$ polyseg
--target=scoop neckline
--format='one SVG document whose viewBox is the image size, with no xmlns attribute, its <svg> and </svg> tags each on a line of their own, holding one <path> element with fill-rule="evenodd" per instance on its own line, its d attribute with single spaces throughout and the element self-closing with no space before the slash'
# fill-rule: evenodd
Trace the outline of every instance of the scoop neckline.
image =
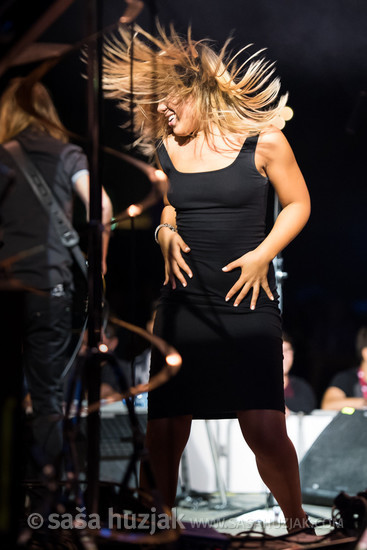
<svg viewBox="0 0 367 550">
<path fill-rule="evenodd" d="M 247 136 L 242 145 L 237 155 L 229 165 L 222 168 L 217 168 L 219 169 L 212 170 L 193 172 L 183 172 L 177 169 L 172 161 L 170 156 L 162 140 L 162 142 L 165 152 L 173 169 L 179 174 L 186 175 L 192 175 L 209 174 L 226 170 L 234 166 L 239 158 L 242 152 L 249 137 L 250 136 Z"/>
</svg>

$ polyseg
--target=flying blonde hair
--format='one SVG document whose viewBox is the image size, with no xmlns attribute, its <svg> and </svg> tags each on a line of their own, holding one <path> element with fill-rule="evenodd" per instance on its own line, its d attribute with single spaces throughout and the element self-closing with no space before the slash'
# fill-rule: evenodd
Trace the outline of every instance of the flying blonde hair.
<svg viewBox="0 0 367 550">
<path fill-rule="evenodd" d="M 200 127 L 208 141 L 214 124 L 223 135 L 256 135 L 274 121 L 286 104 L 287 94 L 279 97 L 280 81 L 278 77 L 273 77 L 275 64 L 259 56 L 265 50 L 259 50 L 238 67 L 236 58 L 251 45 L 247 45 L 231 57 L 228 52 L 229 38 L 217 55 L 214 51 L 209 40 L 193 41 L 190 28 L 186 40 L 170 26 L 170 36 L 158 23 L 158 36 L 154 37 L 138 26 L 134 36 L 124 25 L 119 28 L 119 37 L 108 38 L 104 46 L 103 69 L 103 86 L 105 97 L 118 100 L 120 109 L 130 113 L 133 104 L 135 134 L 139 136 L 136 142 L 150 154 L 158 140 L 165 139 L 170 132 L 165 117 L 157 112 L 157 104 L 170 97 L 180 101 L 190 98 L 194 99 L 193 119 L 200 121 Z"/>
<path fill-rule="evenodd" d="M 29 127 L 48 134 L 64 142 L 68 141 L 67 131 L 61 122 L 50 95 L 48 91 L 42 83 L 38 82 L 28 81 L 27 78 L 18 77 L 12 80 L 0 98 L 0 143 L 5 143 L 24 130 Z"/>
</svg>

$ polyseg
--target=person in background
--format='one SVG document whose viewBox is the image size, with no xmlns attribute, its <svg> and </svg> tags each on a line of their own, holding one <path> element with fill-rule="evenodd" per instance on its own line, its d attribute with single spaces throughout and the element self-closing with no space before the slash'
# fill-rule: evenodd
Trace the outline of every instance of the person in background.
<svg viewBox="0 0 367 550">
<path fill-rule="evenodd" d="M 358 360 L 358 366 L 343 370 L 333 377 L 323 396 L 321 404 L 321 409 L 334 410 L 340 410 L 345 407 L 350 407 L 358 409 L 367 407 L 367 326 L 362 326 L 359 330 L 356 337 L 356 352 Z"/>
<path fill-rule="evenodd" d="M 291 412 L 302 412 L 308 414 L 316 408 L 316 397 L 313 389 L 309 383 L 302 378 L 294 375 L 289 374 L 293 366 L 294 358 L 294 350 L 291 338 L 285 333 L 283 333 L 283 360 L 284 382 L 284 389 L 286 409 L 287 415 Z"/>
<path fill-rule="evenodd" d="M 73 289 L 72 254 L 62 243 L 54 225 L 53 217 L 44 209 L 27 180 L 7 149 L 7 144 L 15 139 L 40 172 L 68 218 L 72 219 L 73 193 L 78 194 L 87 210 L 89 206 L 89 175 L 87 158 L 80 147 L 68 143 L 68 134 L 61 122 L 49 92 L 41 82 L 31 84 L 24 78 L 16 78 L 9 83 L 0 100 L 0 162 L 11 169 L 15 175 L 13 184 L 7 191 L 0 211 L 2 238 L 2 245 L 0 249 L 0 264 L 6 265 L 11 259 L 11 265 L 2 276 L 17 280 L 26 288 L 24 315 L 20 315 L 19 328 L 23 334 L 23 366 L 32 405 L 32 417 L 33 455 L 36 465 L 33 475 L 41 480 L 45 465 L 57 477 L 61 474 L 63 439 L 62 427 L 63 413 L 63 393 L 62 374 L 67 362 L 68 343 L 71 337 L 71 310 Z M 110 220 L 112 215 L 111 201 L 103 189 L 102 202 L 102 223 L 107 225 L 102 238 L 103 252 L 101 270 L 105 273 Z M 33 495 L 32 508 L 43 510 L 45 502 L 43 491 Z M 8 184 L 5 177 L 0 176 L 0 195 Z"/>
</svg>

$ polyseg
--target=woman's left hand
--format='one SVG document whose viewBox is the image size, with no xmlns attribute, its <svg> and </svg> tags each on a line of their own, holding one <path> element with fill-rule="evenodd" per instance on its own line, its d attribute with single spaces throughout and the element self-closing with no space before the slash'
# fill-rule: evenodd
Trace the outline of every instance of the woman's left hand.
<svg viewBox="0 0 367 550">
<path fill-rule="evenodd" d="M 256 250 L 249 252 L 222 268 L 223 272 L 228 272 L 237 268 L 241 269 L 240 277 L 227 294 L 225 300 L 228 301 L 239 291 L 234 303 L 234 307 L 238 306 L 252 288 L 252 297 L 250 307 L 254 311 L 261 287 L 264 289 L 270 300 L 275 300 L 269 286 L 267 277 L 269 266 L 269 262 L 265 260 Z"/>
</svg>

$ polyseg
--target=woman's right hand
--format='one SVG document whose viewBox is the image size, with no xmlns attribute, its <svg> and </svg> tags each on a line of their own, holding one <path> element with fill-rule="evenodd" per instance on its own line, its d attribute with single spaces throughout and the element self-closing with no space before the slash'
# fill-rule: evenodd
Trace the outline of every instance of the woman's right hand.
<svg viewBox="0 0 367 550">
<path fill-rule="evenodd" d="M 190 252 L 190 248 L 184 241 L 177 232 L 174 232 L 166 227 L 162 227 L 159 232 L 158 237 L 158 241 L 164 258 L 165 268 L 165 276 L 164 285 L 171 281 L 172 290 L 176 288 L 176 279 L 178 279 L 185 288 L 188 284 L 182 272 L 186 273 L 192 279 L 192 274 L 191 270 L 183 258 L 182 253 L 186 253 Z"/>
</svg>

